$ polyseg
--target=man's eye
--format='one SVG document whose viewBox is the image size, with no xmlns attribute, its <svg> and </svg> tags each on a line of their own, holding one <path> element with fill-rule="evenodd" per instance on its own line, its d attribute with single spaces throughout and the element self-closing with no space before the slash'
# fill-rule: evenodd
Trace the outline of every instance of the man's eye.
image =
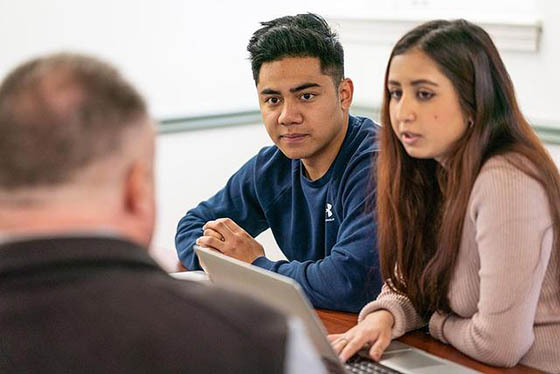
<svg viewBox="0 0 560 374">
<path fill-rule="evenodd" d="M 266 103 L 275 105 L 276 104 L 280 101 L 278 97 L 270 97 L 265 100 Z"/>
<path fill-rule="evenodd" d="M 428 100 L 432 98 L 435 94 L 429 91 L 421 90 L 417 93 L 419 99 L 422 100 Z"/>
<path fill-rule="evenodd" d="M 314 98 L 317 95 L 310 93 L 305 93 L 301 95 L 301 97 L 304 101 L 308 101 Z"/>
</svg>

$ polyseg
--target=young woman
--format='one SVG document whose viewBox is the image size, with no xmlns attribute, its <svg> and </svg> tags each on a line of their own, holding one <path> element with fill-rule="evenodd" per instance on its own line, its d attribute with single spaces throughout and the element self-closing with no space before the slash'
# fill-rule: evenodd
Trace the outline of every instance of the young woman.
<svg viewBox="0 0 560 374">
<path fill-rule="evenodd" d="M 491 39 L 483 29 L 464 20 L 428 22 L 410 31 L 394 47 L 387 68 L 382 116 L 381 149 L 377 167 L 378 242 L 382 275 L 386 281 L 381 294 L 361 311 L 358 325 L 343 334 L 329 336 L 333 346 L 344 362 L 365 344 L 371 344 L 370 355 L 377 360 L 391 340 L 428 323 L 430 335 L 480 361 L 496 366 L 512 366 L 520 363 L 547 371 L 560 372 L 560 176 L 553 162 L 519 110 L 511 80 Z"/>
</svg>

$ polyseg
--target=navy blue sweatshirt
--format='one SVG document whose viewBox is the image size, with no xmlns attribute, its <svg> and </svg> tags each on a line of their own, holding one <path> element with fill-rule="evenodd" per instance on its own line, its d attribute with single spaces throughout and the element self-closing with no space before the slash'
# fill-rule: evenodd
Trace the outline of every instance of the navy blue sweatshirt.
<svg viewBox="0 0 560 374">
<path fill-rule="evenodd" d="M 373 161 L 377 151 L 376 136 L 379 126 L 367 118 L 350 116 L 347 134 L 336 159 L 323 177 L 312 182 L 304 174 L 304 168 L 300 160 L 290 160 L 275 146 L 265 147 L 230 178 L 225 187 L 208 200 L 189 211 L 179 222 L 176 237 L 176 246 L 180 260 L 190 270 L 201 269 L 192 247 L 196 239 L 202 235 L 202 227 L 207 221 L 229 217 L 254 237 L 270 227 L 277 244 L 289 261 L 272 261 L 263 256 L 256 259 L 252 264 L 289 277 L 299 282 L 314 307 L 353 312 L 357 312 L 370 300 L 376 297 L 381 287 L 376 240 L 376 226 L 374 220 L 374 185 L 372 181 Z"/>
</svg>

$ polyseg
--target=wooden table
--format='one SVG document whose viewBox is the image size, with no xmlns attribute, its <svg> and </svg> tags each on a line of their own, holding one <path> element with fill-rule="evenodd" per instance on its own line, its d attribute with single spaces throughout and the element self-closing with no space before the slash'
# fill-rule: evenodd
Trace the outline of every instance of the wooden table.
<svg viewBox="0 0 560 374">
<path fill-rule="evenodd" d="M 484 373 L 495 374 L 493 373 L 516 374 L 541 374 L 544 372 L 521 365 L 518 365 L 512 368 L 499 368 L 486 365 L 472 359 L 461 353 L 449 345 L 444 344 L 434 339 L 424 332 L 420 331 L 413 331 L 396 340 L 418 348 L 435 355 L 474 369 Z M 357 320 L 356 314 L 317 309 L 317 312 L 329 334 L 339 333 L 343 333 L 356 324 Z"/>
</svg>

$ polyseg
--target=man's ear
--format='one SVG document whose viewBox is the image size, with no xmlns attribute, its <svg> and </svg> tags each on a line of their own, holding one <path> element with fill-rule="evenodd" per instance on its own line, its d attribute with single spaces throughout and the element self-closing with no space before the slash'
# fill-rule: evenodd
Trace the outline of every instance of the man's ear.
<svg viewBox="0 0 560 374">
<path fill-rule="evenodd" d="M 122 222 L 126 235 L 131 239 L 147 247 L 149 246 L 153 233 L 155 222 L 155 196 L 153 176 L 148 165 L 138 160 L 133 163 L 129 168 L 126 174 L 123 193 L 123 218 Z"/>
<path fill-rule="evenodd" d="M 340 83 L 338 89 L 340 103 L 343 110 L 348 111 L 352 103 L 353 98 L 353 94 L 354 88 L 352 80 L 349 78 L 344 78 Z"/>
<path fill-rule="evenodd" d="M 143 163 L 137 160 L 131 164 L 127 171 L 124 184 L 123 199 L 124 209 L 127 215 L 139 216 L 143 216 L 147 214 L 151 214 L 153 199 L 153 191 L 150 185 L 147 166 Z"/>
</svg>

